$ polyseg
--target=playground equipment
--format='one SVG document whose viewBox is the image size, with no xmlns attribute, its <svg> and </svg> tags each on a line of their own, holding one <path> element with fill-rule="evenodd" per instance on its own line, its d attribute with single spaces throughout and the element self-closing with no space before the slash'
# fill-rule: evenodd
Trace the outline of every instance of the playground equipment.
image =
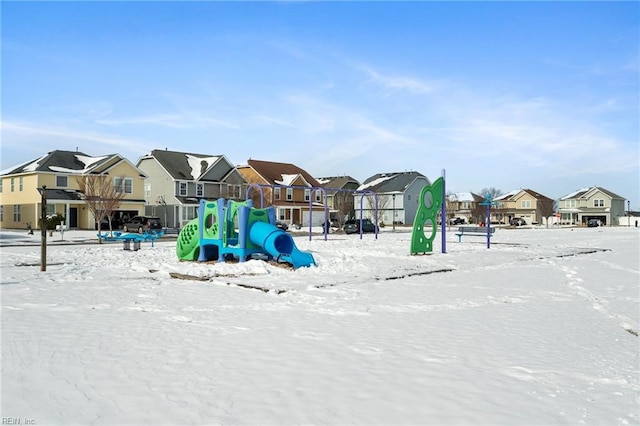
<svg viewBox="0 0 640 426">
<path fill-rule="evenodd" d="M 104 241 L 123 241 L 123 246 L 124 250 L 130 250 L 137 251 L 140 247 L 140 243 L 146 241 L 151 241 L 151 246 L 154 247 L 154 241 L 164 235 L 164 232 L 158 232 L 152 231 L 148 233 L 146 232 L 141 234 L 114 232 L 111 237 L 107 231 L 105 234 L 97 233 L 98 238 Z M 133 241 L 133 250 L 130 246 Z"/>
<path fill-rule="evenodd" d="M 274 259 L 278 262 L 289 263 L 296 269 L 303 266 L 315 265 L 315 261 L 311 253 L 300 251 L 296 246 L 291 236 L 275 226 L 275 207 L 254 208 L 252 200 L 237 202 L 221 198 L 215 201 L 201 200 L 198 209 L 198 217 L 192 220 L 180 231 L 176 246 L 176 252 L 179 259 L 204 261 L 217 259 L 219 263 L 231 258 L 237 258 L 241 263 L 257 254 L 267 256 L 269 260 Z"/>
<path fill-rule="evenodd" d="M 478 204 L 481 205 L 486 206 L 486 212 L 487 210 L 486 217 L 486 229 L 487 249 L 491 248 L 490 247 L 490 240 L 492 232 L 496 230 L 491 228 L 491 207 L 497 204 L 493 201 L 492 201 L 490 193 L 486 193 L 486 200 Z"/>
<path fill-rule="evenodd" d="M 428 185 L 422 188 L 419 201 L 419 205 L 413 225 L 411 247 L 411 254 L 430 253 L 433 251 L 433 241 L 435 238 L 437 227 L 437 221 L 436 217 L 443 204 L 444 180 L 441 176 L 432 185 Z"/>
</svg>

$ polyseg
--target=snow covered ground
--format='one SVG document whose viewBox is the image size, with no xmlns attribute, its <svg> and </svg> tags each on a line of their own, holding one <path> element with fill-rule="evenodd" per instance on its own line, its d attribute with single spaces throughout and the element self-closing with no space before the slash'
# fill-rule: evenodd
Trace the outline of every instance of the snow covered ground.
<svg viewBox="0 0 640 426">
<path fill-rule="evenodd" d="M 122 251 L 122 243 L 97 244 L 91 232 L 71 231 L 50 238 L 47 272 L 39 272 L 39 237 L 1 231 L 2 379 L 1 417 L 27 424 L 93 424 L 98 425 L 181 424 L 307 424 L 546 425 L 550 424 L 639 425 L 639 333 L 640 230 L 626 228 L 497 229 L 489 251 L 483 238 L 464 236 L 462 243 L 449 231 L 446 255 L 441 253 L 439 235 L 432 256 L 409 256 L 410 231 L 385 229 L 379 237 L 331 234 L 328 241 L 319 236 L 295 236 L 297 247 L 312 252 L 319 266 L 294 270 L 257 260 L 226 264 L 180 262 L 175 255 L 175 241 L 144 242 L 139 252 Z M 171 272 L 190 276 L 195 279 L 172 279 Z"/>
</svg>

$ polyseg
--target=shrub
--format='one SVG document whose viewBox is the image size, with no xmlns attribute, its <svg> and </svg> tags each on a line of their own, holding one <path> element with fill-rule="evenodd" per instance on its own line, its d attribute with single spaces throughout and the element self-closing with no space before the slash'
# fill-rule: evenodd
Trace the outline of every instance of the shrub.
<svg viewBox="0 0 640 426">
<path fill-rule="evenodd" d="M 59 225 L 66 221 L 64 216 L 63 216 L 59 213 L 58 213 L 54 215 L 48 215 L 47 218 L 47 224 L 46 229 L 49 230 L 55 230 L 57 225 Z"/>
</svg>

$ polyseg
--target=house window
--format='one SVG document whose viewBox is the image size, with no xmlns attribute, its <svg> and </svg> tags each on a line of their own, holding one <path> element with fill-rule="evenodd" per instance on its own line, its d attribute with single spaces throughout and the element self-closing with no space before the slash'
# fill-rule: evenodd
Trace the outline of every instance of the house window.
<svg viewBox="0 0 640 426">
<path fill-rule="evenodd" d="M 56 187 L 67 187 L 68 185 L 68 176 L 56 176 Z"/>
<path fill-rule="evenodd" d="M 521 200 L 521 208 L 523 209 L 527 209 L 531 208 L 531 200 Z"/>
<path fill-rule="evenodd" d="M 21 222 L 21 206 L 19 205 L 14 205 L 13 208 L 13 221 L 16 222 Z"/>
<path fill-rule="evenodd" d="M 133 183 L 132 178 L 120 178 L 116 177 L 115 179 L 114 177 L 114 188 L 117 193 L 121 193 L 130 194 L 132 193 L 132 187 Z"/>
<path fill-rule="evenodd" d="M 150 197 L 151 195 L 151 184 L 149 183 L 145 183 L 144 189 L 145 193 L 145 197 Z"/>
<path fill-rule="evenodd" d="M 604 207 L 604 199 L 594 199 L 594 207 Z"/>
<path fill-rule="evenodd" d="M 4 206 L 0 206 L 0 222 L 4 221 Z"/>
<path fill-rule="evenodd" d="M 569 208 L 573 208 L 576 207 L 576 200 L 565 200 L 565 207 Z"/>
<path fill-rule="evenodd" d="M 318 190 L 316 190 L 315 195 L 315 201 L 317 202 L 321 202 L 322 192 Z"/>
<path fill-rule="evenodd" d="M 22 192 L 23 190 L 23 177 L 21 177 L 23 176 L 19 177 L 19 191 Z"/>
<path fill-rule="evenodd" d="M 15 180 L 12 176 L 10 183 L 10 188 L 11 192 L 14 192 L 15 188 Z"/>
<path fill-rule="evenodd" d="M 193 219 L 197 217 L 197 207 L 191 206 L 183 206 L 182 209 L 182 216 L 183 214 L 182 220 L 184 221 L 188 221 Z"/>
<path fill-rule="evenodd" d="M 187 196 L 187 183 L 185 182 L 180 182 L 179 185 L 179 195 L 182 196 Z"/>
<path fill-rule="evenodd" d="M 280 200 L 281 198 L 281 189 L 280 187 L 276 187 L 275 189 L 274 187 L 274 196 L 275 200 Z"/>
<path fill-rule="evenodd" d="M 310 189 L 305 189 L 304 196 L 304 201 L 309 201 L 310 199 Z"/>
<path fill-rule="evenodd" d="M 227 187 L 227 195 L 229 198 L 233 198 L 237 199 L 241 198 L 241 185 L 234 185 L 228 184 Z"/>
<path fill-rule="evenodd" d="M 0 178 L 0 193 L 4 192 L 3 191 L 3 179 Z"/>
<path fill-rule="evenodd" d="M 293 200 L 293 188 L 286 188 L 286 200 L 289 201 Z"/>
<path fill-rule="evenodd" d="M 199 197 L 203 197 L 204 195 L 204 184 L 202 183 L 197 183 L 196 186 L 196 196 Z"/>
<path fill-rule="evenodd" d="M 47 204 L 46 207 L 46 215 L 49 216 L 54 216 L 56 213 L 56 206 L 53 204 Z"/>
</svg>

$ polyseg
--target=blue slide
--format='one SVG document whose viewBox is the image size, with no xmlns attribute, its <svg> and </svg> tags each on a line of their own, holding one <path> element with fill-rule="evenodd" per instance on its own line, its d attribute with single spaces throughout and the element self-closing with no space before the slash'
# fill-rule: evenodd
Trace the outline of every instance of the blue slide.
<svg viewBox="0 0 640 426">
<path fill-rule="evenodd" d="M 296 246 L 291 236 L 277 227 L 266 222 L 254 222 L 249 231 L 249 238 L 251 242 L 263 248 L 265 252 L 274 257 L 276 260 L 292 264 L 295 269 L 303 266 L 307 267 L 315 264 L 315 261 L 311 253 L 300 251 Z"/>
</svg>

